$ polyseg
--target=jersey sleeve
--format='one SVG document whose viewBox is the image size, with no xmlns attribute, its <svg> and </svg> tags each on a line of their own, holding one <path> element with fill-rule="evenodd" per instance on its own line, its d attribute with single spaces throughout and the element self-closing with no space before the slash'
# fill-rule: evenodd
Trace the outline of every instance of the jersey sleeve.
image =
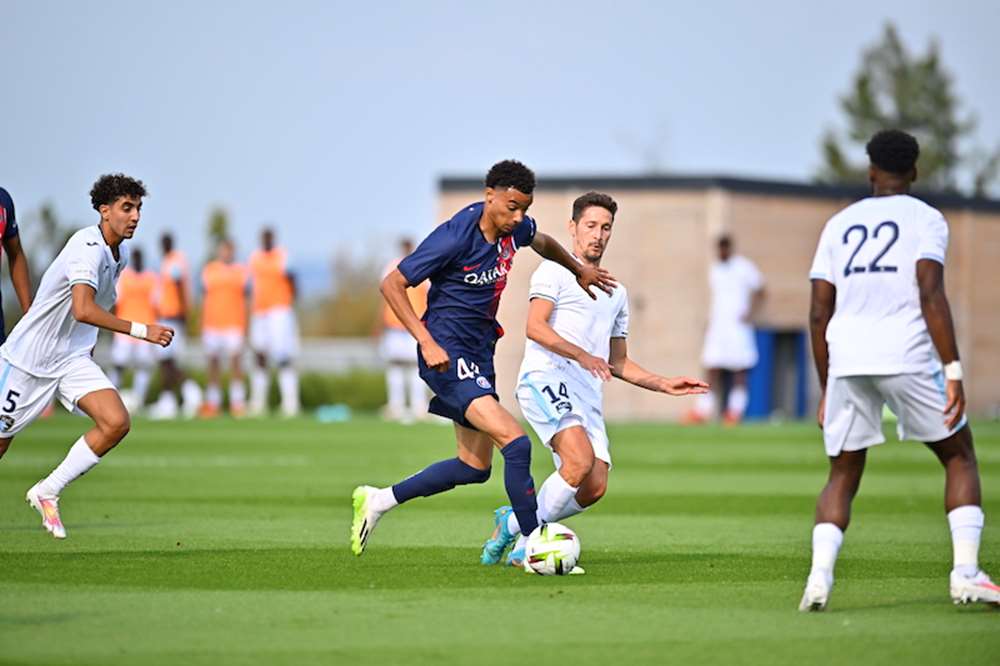
<svg viewBox="0 0 1000 666">
<path fill-rule="evenodd" d="M 6 223 L 3 234 L 3 240 L 5 240 L 18 236 L 19 232 L 16 220 L 15 206 L 13 200 L 6 191 L 0 189 L 1 196 L 0 197 L 0 205 L 5 209 Z"/>
<path fill-rule="evenodd" d="M 929 259 L 944 264 L 949 240 L 949 230 L 946 220 L 939 212 L 935 211 L 934 215 L 925 226 L 921 234 L 918 246 L 917 259 Z"/>
<path fill-rule="evenodd" d="M 67 263 L 67 276 L 70 286 L 81 283 L 87 284 L 97 290 L 99 286 L 99 276 L 103 255 L 103 250 L 100 243 L 87 243 L 81 238 L 77 237 L 71 240 L 72 246 L 66 249 L 70 252 Z"/>
<path fill-rule="evenodd" d="M 612 327 L 610 337 L 615 338 L 627 338 L 628 334 L 630 314 L 628 296 L 626 291 L 619 310 L 616 314 Z"/>
<path fill-rule="evenodd" d="M 759 290 L 764 286 L 764 280 L 763 275 L 755 264 L 748 259 L 745 263 L 747 284 L 753 292 Z"/>
<path fill-rule="evenodd" d="M 512 235 L 515 243 L 518 248 L 522 248 L 530 246 L 534 239 L 537 233 L 537 225 L 534 219 L 526 216 L 513 230 Z"/>
<path fill-rule="evenodd" d="M 810 280 L 817 279 L 821 279 L 835 285 L 834 272 L 832 262 L 832 252 L 828 241 L 830 234 L 828 223 L 821 234 L 814 257 L 809 276 Z"/>
<path fill-rule="evenodd" d="M 550 262 L 546 261 L 539 266 L 532 275 L 529 288 L 529 299 L 540 298 L 550 301 L 557 304 L 563 287 L 555 265 Z"/>
<path fill-rule="evenodd" d="M 449 224 L 444 222 L 436 228 L 411 254 L 401 260 L 397 267 L 400 272 L 406 279 L 409 286 L 416 286 L 452 262 L 460 249 L 460 241 L 455 236 Z"/>
</svg>

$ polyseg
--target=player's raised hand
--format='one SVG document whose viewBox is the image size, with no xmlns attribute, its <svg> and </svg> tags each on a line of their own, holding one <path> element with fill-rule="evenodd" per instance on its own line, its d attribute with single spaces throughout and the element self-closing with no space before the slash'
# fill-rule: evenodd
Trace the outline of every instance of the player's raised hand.
<svg viewBox="0 0 1000 666">
<path fill-rule="evenodd" d="M 948 380 L 946 383 L 946 390 L 947 402 L 944 410 L 945 418 L 945 422 L 949 429 L 956 427 L 964 415 L 966 403 L 963 384 L 961 380 Z"/>
<path fill-rule="evenodd" d="M 691 395 L 707 393 L 710 387 L 708 383 L 698 379 L 684 376 L 665 378 L 662 379 L 660 388 L 661 392 L 671 395 Z"/>
<path fill-rule="evenodd" d="M 169 327 L 156 324 L 147 324 L 147 330 L 146 341 L 166 347 L 171 343 L 174 336 L 174 330 Z"/>
<path fill-rule="evenodd" d="M 583 369 L 589 372 L 595 377 L 603 381 L 610 381 L 612 377 L 611 369 L 607 361 L 599 357 L 584 353 L 576 360 Z"/>
<path fill-rule="evenodd" d="M 596 295 L 591 291 L 591 287 L 596 287 L 611 296 L 614 289 L 617 285 L 615 278 L 605 269 L 587 264 L 581 264 L 580 269 L 580 274 L 576 279 L 578 283 L 588 294 L 591 298 L 596 300 Z"/>
<path fill-rule="evenodd" d="M 447 372 L 450 366 L 450 360 L 446 351 L 433 340 L 420 345 L 420 351 L 427 366 L 432 369 L 438 372 Z"/>
</svg>

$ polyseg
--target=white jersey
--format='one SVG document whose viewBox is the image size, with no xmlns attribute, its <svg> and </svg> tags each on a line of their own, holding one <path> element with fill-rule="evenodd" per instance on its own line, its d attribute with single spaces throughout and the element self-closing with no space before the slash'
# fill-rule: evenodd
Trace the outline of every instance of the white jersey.
<svg viewBox="0 0 1000 666">
<path fill-rule="evenodd" d="M 743 320 L 749 313 L 754 293 L 763 287 L 764 281 L 760 272 L 752 261 L 740 255 L 731 255 L 727 261 L 715 261 L 709 270 L 709 282 L 711 293 L 710 323 L 723 326 L 744 324 Z"/>
<path fill-rule="evenodd" d="M 533 274 L 530 282 L 529 299 L 542 298 L 553 302 L 554 306 L 549 322 L 553 329 L 563 338 L 595 356 L 607 360 L 610 354 L 610 338 L 615 337 L 627 338 L 629 322 L 628 298 L 625 287 L 619 283 L 610 296 L 598 289 L 592 289 L 598 299 L 592 299 L 580 286 L 571 272 L 556 262 L 544 261 Z M 603 390 L 603 382 L 571 360 L 550 351 L 528 338 L 519 374 L 522 377 L 531 372 L 542 370 L 558 370 L 581 385 L 593 389 L 593 397 L 600 401 Z"/>
<path fill-rule="evenodd" d="M 948 227 L 942 213 L 915 198 L 904 194 L 866 198 L 848 207 L 829 220 L 822 232 L 810 274 L 810 279 L 822 279 L 836 286 L 836 306 L 826 333 L 830 357 L 829 372 L 830 376 L 883 375 L 936 371 L 940 363 L 922 315 L 916 272 L 917 260 L 928 259 L 944 264 L 948 241 Z"/>
<path fill-rule="evenodd" d="M 102 308 L 110 310 L 116 301 L 116 282 L 127 261 L 127 251 L 124 243 L 119 246 L 120 260 L 116 262 L 97 225 L 76 231 L 44 273 L 31 307 L 14 328 L 0 350 L 0 355 L 13 366 L 35 377 L 59 377 L 74 358 L 90 355 L 97 341 L 98 327 L 76 321 L 72 313 L 71 286 L 77 284 L 88 284 L 96 290 L 95 302 Z"/>
</svg>

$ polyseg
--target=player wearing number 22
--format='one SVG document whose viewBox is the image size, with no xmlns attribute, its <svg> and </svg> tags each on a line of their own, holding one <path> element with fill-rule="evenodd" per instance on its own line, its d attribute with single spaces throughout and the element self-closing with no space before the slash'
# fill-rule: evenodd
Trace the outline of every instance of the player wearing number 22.
<svg viewBox="0 0 1000 666">
<path fill-rule="evenodd" d="M 603 385 L 614 377 L 651 391 L 674 395 L 703 394 L 709 389 L 707 383 L 688 377 L 663 377 L 644 369 L 627 356 L 627 341 L 629 325 L 628 297 L 624 285 L 617 285 L 610 294 L 599 293 L 593 301 L 575 287 L 573 275 L 555 262 L 545 261 L 534 272 L 530 283 L 526 346 L 517 387 L 517 399 L 522 412 L 544 445 L 552 451 L 556 469 L 544 482 L 538 494 L 538 522 L 555 522 L 577 514 L 598 501 L 605 493 L 611 461 L 610 446 L 603 418 Z M 599 268 L 611 237 L 618 205 L 608 194 L 590 192 L 575 199 L 568 224 L 574 255 L 587 265 Z M 481 563 L 495 565 L 518 534 L 523 534 L 507 556 L 507 564 L 521 566 L 526 538 L 530 531 L 507 505 L 494 511 L 495 530 L 482 549 Z"/>
<path fill-rule="evenodd" d="M 527 532 L 535 527 L 537 507 L 530 467 L 531 442 L 520 425 L 497 401 L 493 361 L 495 344 L 503 332 L 495 317 L 516 251 L 529 246 L 545 258 L 558 262 L 574 275 L 579 288 L 589 291 L 594 287 L 610 292 L 614 284 L 607 271 L 577 261 L 548 235 L 537 231 L 535 220 L 527 216 L 535 185 L 534 174 L 524 164 L 509 160 L 495 164 L 486 176 L 484 201 L 467 206 L 437 228 L 383 280 L 381 290 L 388 304 L 418 344 L 419 374 L 435 394 L 428 410 L 454 422 L 458 452 L 457 457 L 443 460 L 388 488 L 361 486 L 353 491 L 354 516 L 351 532 L 351 551 L 360 556 L 377 521 L 389 510 L 416 497 L 433 495 L 464 484 L 482 483 L 489 479 L 494 445 L 498 446 L 504 459 L 504 485 L 514 512 Z M 405 290 L 426 280 L 430 279 L 427 310 L 421 319 L 413 310 Z"/>
<path fill-rule="evenodd" d="M 164 347 L 172 341 L 173 330 L 152 323 L 127 321 L 110 313 L 116 298 L 116 282 L 127 263 L 128 253 L 123 241 L 132 238 L 138 226 L 145 188 L 142 182 L 120 174 L 102 176 L 91 189 L 92 206 L 100 215 L 99 223 L 76 232 L 44 273 L 33 304 L 0 349 L 0 455 L 5 453 L 15 435 L 30 424 L 56 396 L 70 411 L 80 411 L 94 420 L 94 426 L 73 444 L 64 460 L 45 478 L 27 490 L 26 501 L 42 515 L 42 526 L 56 538 L 66 537 L 57 506 L 64 487 L 89 470 L 125 437 L 130 427 L 129 414 L 113 384 L 90 356 L 100 328 L 130 335 Z"/>
<path fill-rule="evenodd" d="M 883 443 L 881 415 L 886 402 L 898 418 L 898 437 L 926 443 L 945 468 L 945 506 L 952 537 L 954 561 L 950 579 L 950 595 L 956 603 L 1000 601 L 1000 589 L 978 567 L 978 550 L 984 522 L 976 457 L 970 428 L 967 423 L 961 365 L 943 275 L 949 228 L 941 213 L 907 193 L 917 174 L 918 141 L 898 129 L 876 133 L 867 146 L 873 195 L 851 205 L 829 220 L 821 235 L 810 275 L 812 283 L 811 334 L 815 363 L 823 392 L 817 417 L 831 465 L 829 479 L 818 500 L 813 535 L 813 560 L 799 610 L 808 611 L 825 609 L 832 588 L 834 564 L 850 519 L 851 503 L 861 481 L 868 448 Z"/>
</svg>

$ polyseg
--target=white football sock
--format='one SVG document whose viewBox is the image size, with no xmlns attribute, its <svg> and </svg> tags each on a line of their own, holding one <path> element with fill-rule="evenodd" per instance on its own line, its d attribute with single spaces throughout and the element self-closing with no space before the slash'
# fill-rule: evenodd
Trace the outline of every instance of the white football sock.
<svg viewBox="0 0 1000 666">
<path fill-rule="evenodd" d="M 576 488 L 573 493 L 569 498 L 559 512 L 546 519 L 546 522 L 556 522 L 583 512 L 587 508 L 580 505 L 577 500 L 575 494 Z M 513 534 L 520 534 L 521 530 L 515 514 L 516 513 L 512 512 L 508 516 L 508 522 L 507 527 L 509 532 Z M 545 486 L 549 479 L 547 479 L 538 495 L 539 513 L 538 511 L 539 520 L 542 521 L 542 506 L 550 501 L 547 499 L 543 500 L 543 493 L 549 495 Z M 559 477 L 566 488 L 572 488 L 563 480 Z M 557 471 L 553 476 L 559 476 Z"/>
<path fill-rule="evenodd" d="M 214 383 L 209 383 L 206 389 L 205 398 L 206 403 L 213 407 L 218 408 L 221 403 L 221 391 L 218 385 Z"/>
<path fill-rule="evenodd" d="M 133 392 L 137 403 L 141 408 L 145 403 L 145 399 L 149 384 L 151 374 L 149 368 L 145 367 L 140 367 L 135 370 L 133 381 Z"/>
<path fill-rule="evenodd" d="M 251 372 L 251 406 L 255 411 L 262 412 L 267 408 L 268 398 L 267 394 L 269 386 L 269 377 L 266 368 L 255 367 Z"/>
<path fill-rule="evenodd" d="M 554 471 L 545 481 L 537 496 L 538 508 L 538 517 L 540 522 L 554 522 L 560 519 L 568 502 L 574 498 L 579 488 L 570 486 L 558 471 Z"/>
<path fill-rule="evenodd" d="M 190 417 L 194 416 L 201 405 L 203 395 L 200 387 L 193 379 L 186 379 L 181 386 L 181 393 L 183 401 L 183 409 L 185 416 Z M 174 403 L 174 410 L 176 413 L 176 400 L 171 392 L 171 398 Z"/>
<path fill-rule="evenodd" d="M 48 476 L 38 484 L 40 493 L 44 496 L 56 496 L 60 495 L 65 486 L 89 470 L 101 460 L 90 448 L 82 435 L 73 445 L 64 459 Z"/>
<path fill-rule="evenodd" d="M 414 418 L 423 418 L 427 413 L 427 402 L 424 382 L 420 377 L 418 369 L 415 366 L 407 369 L 406 373 L 409 387 L 409 409 Z"/>
<path fill-rule="evenodd" d="M 727 404 L 727 411 L 737 416 L 742 417 L 748 404 L 748 393 L 746 387 L 740 386 L 733 386 L 729 393 Z"/>
<path fill-rule="evenodd" d="M 956 508 L 947 514 L 953 542 L 954 570 L 961 575 L 967 577 L 973 577 L 978 571 L 978 556 L 981 534 L 984 524 L 984 514 L 980 506 L 966 505 Z"/>
<path fill-rule="evenodd" d="M 382 514 L 399 505 L 398 504 L 391 487 L 377 489 L 371 498 L 372 510 Z"/>
<path fill-rule="evenodd" d="M 278 372 L 278 380 L 281 397 L 281 405 L 283 414 L 287 416 L 292 416 L 298 414 L 300 410 L 299 381 L 297 370 L 292 365 L 287 365 L 280 368 Z"/>
<path fill-rule="evenodd" d="M 712 391 L 708 391 L 697 398 L 694 410 L 700 417 L 707 419 L 714 418 L 716 411 L 716 394 Z"/>
<path fill-rule="evenodd" d="M 397 364 L 390 364 L 386 370 L 387 402 L 389 412 L 391 416 L 398 417 L 403 414 L 405 403 L 405 387 L 406 381 L 404 369 Z"/>
<path fill-rule="evenodd" d="M 584 507 L 580 505 L 575 496 L 568 501 L 560 515 L 554 519 L 557 521 L 576 515 L 585 511 L 587 507 Z"/>
<path fill-rule="evenodd" d="M 838 553 L 843 541 L 843 531 L 833 523 L 819 523 L 814 526 L 812 537 L 813 551 L 811 575 L 822 572 L 831 581 Z"/>
<path fill-rule="evenodd" d="M 233 379 L 230 383 L 229 390 L 229 397 L 230 407 L 241 408 L 245 407 L 246 399 L 246 389 L 242 380 L 237 380 Z"/>
</svg>

